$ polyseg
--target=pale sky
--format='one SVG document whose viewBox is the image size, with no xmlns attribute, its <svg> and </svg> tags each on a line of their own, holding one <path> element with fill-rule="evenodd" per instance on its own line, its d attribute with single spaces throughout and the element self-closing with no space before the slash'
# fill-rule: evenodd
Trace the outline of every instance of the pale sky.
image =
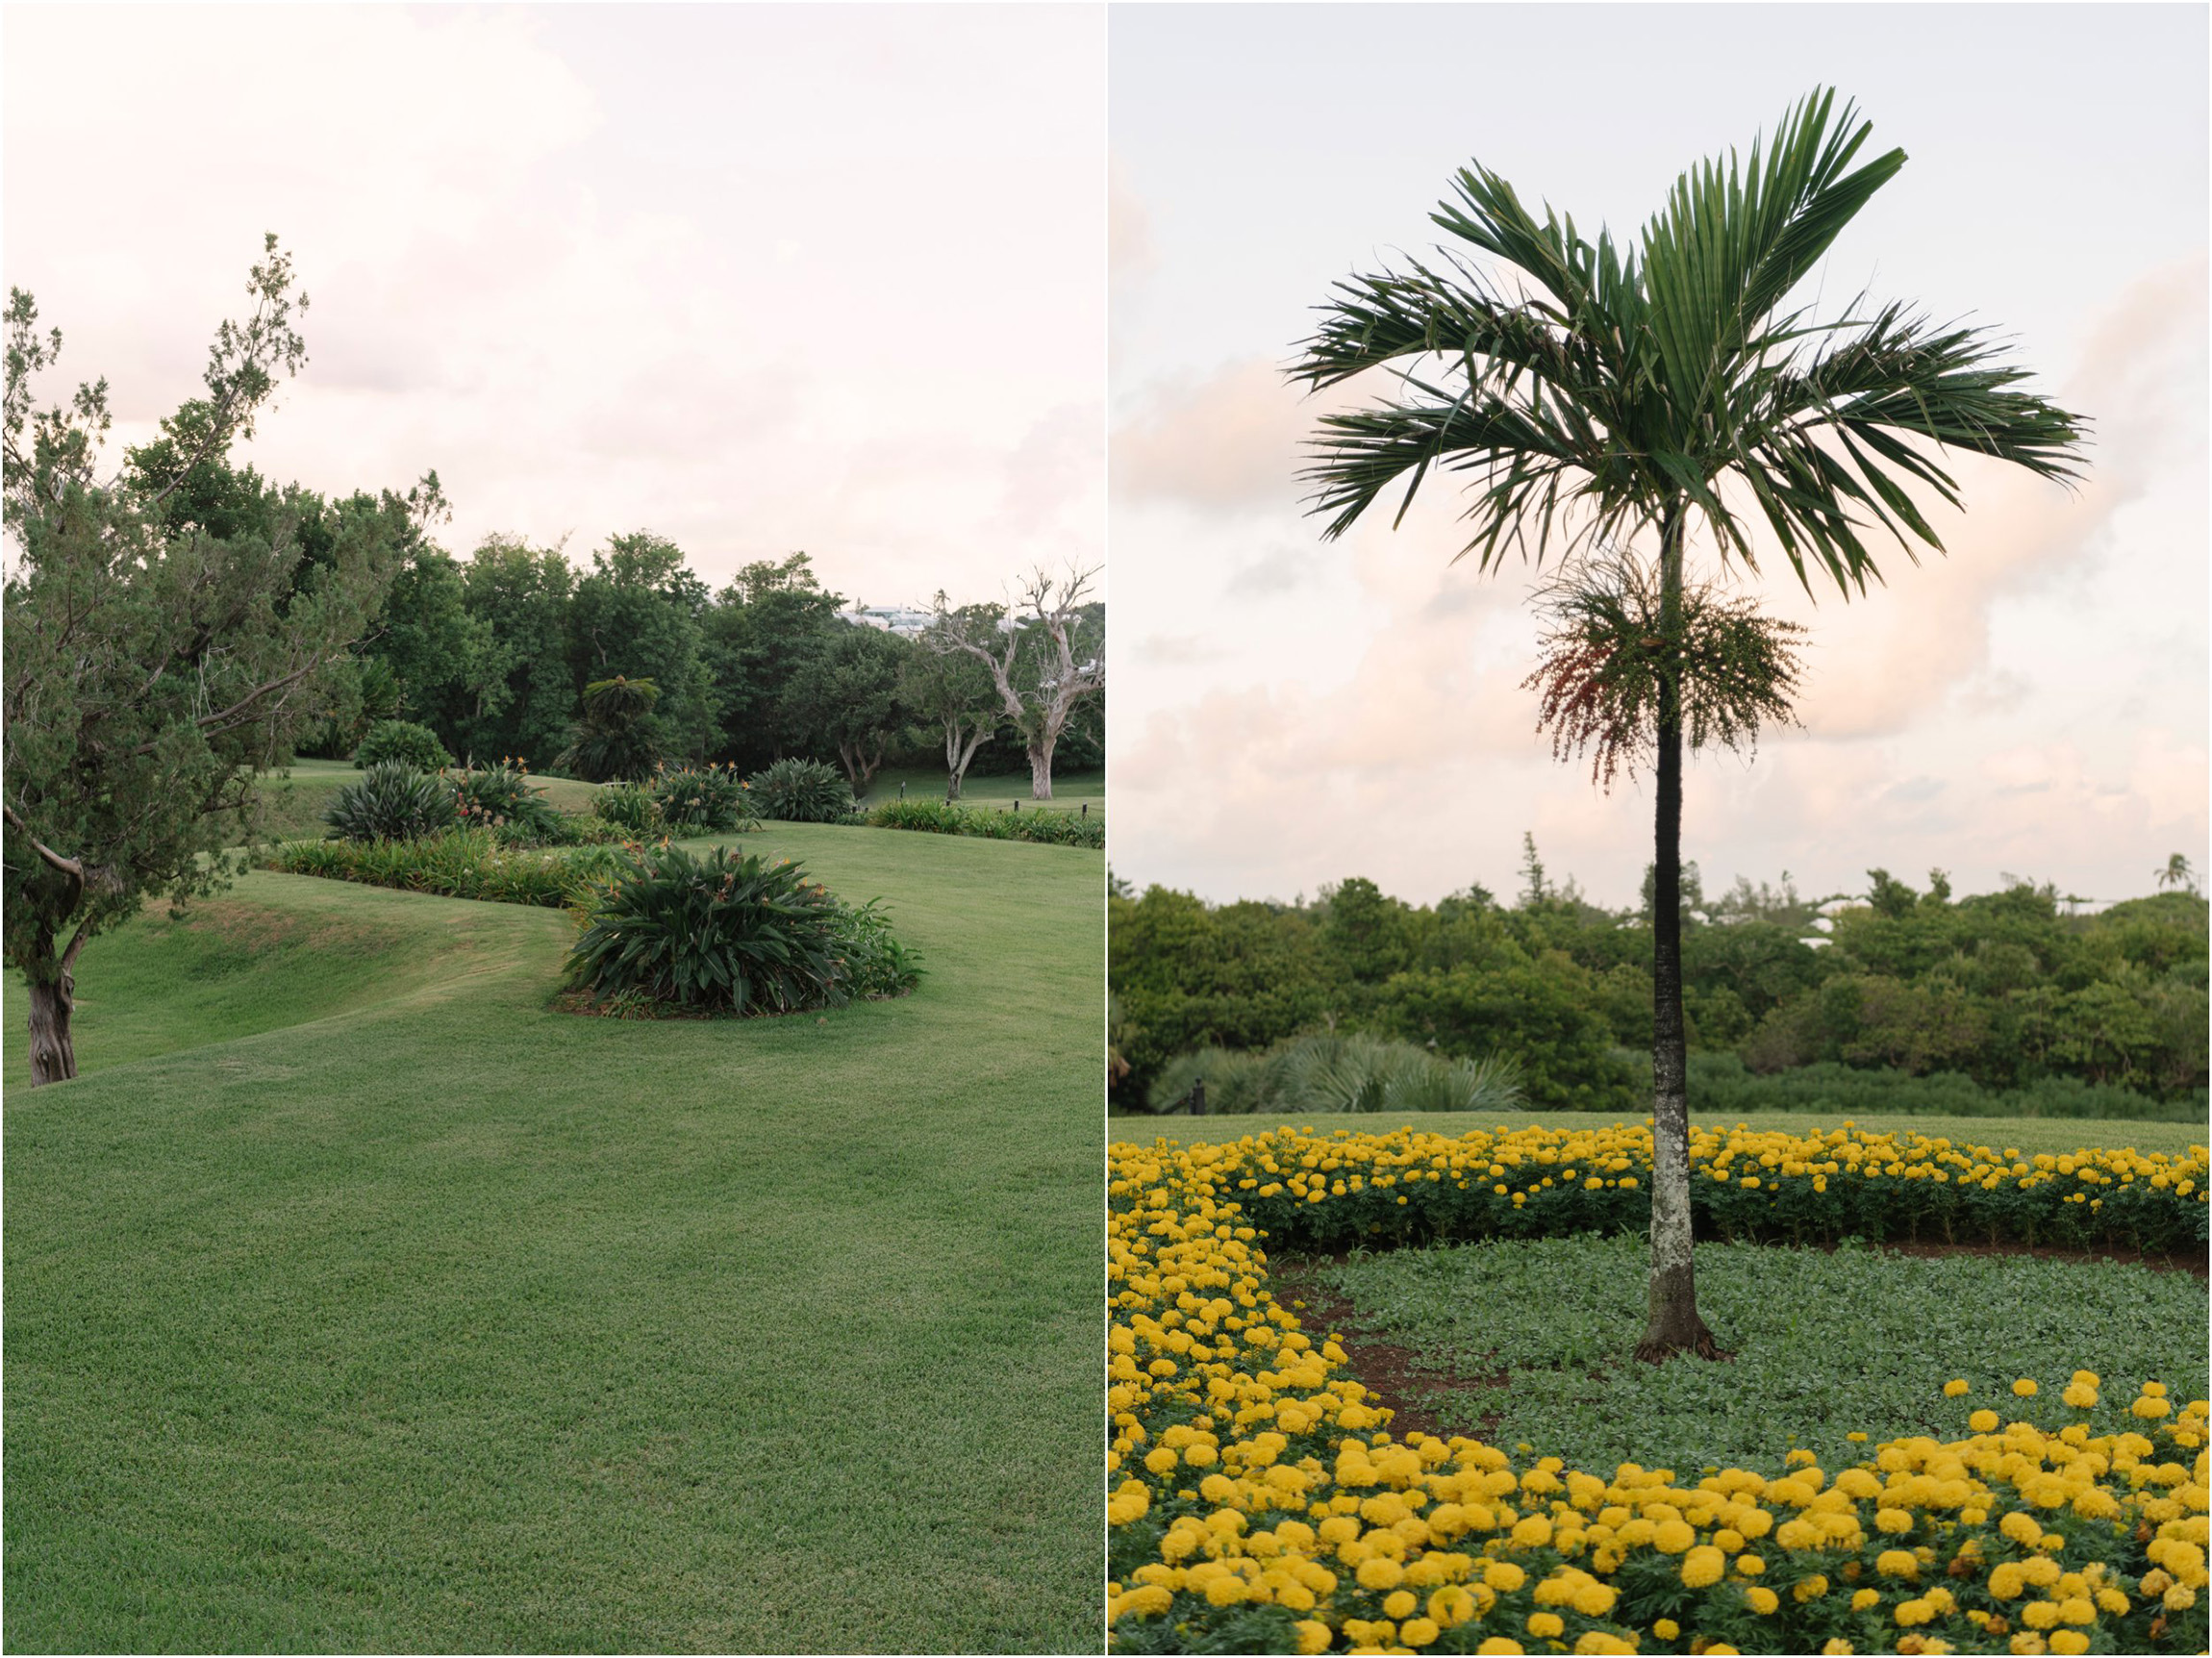
<svg viewBox="0 0 2212 1658">
<path fill-rule="evenodd" d="M 828 585 L 872 604 L 993 597 L 1026 565 L 1103 559 L 1104 18 L 1102 7 L 13 7 L 5 9 L 3 266 L 66 338 L 50 396 L 99 373 L 113 384 L 120 449 L 193 391 L 214 324 L 237 311 L 264 229 L 292 250 L 307 293 L 310 363 L 243 453 L 264 475 L 331 490 L 405 486 L 436 467 L 457 513 L 440 539 L 459 553 L 496 530 L 566 544 L 579 565 L 613 533 L 644 528 L 674 538 L 716 584 L 743 563 L 807 549 Z"/>
<path fill-rule="evenodd" d="M 1470 156 L 1595 230 L 1633 236 L 1684 166 L 1749 140 L 1817 82 L 1836 86 L 1874 124 L 1869 156 L 1900 145 L 1912 159 L 1841 237 L 1817 283 L 1830 312 L 1863 289 L 2003 329 L 2043 391 L 2095 419 L 2090 481 L 2075 494 L 1971 457 L 1958 463 L 1968 511 L 1937 519 L 1948 558 L 1882 557 L 1888 587 L 1867 602 L 1807 604 L 1777 559 L 1758 588 L 1774 610 L 1814 627 L 1803 730 L 1773 735 L 1750 764 L 1722 754 L 1688 773 L 1684 845 L 1714 891 L 1738 873 L 1822 892 L 1863 891 L 1871 865 L 1921 886 L 1933 866 L 1972 892 L 2015 872 L 2099 900 L 2144 893 L 2172 851 L 2207 863 L 2207 13 L 2201 6 L 1259 6 L 1117 7 L 1110 19 L 1114 681 L 1110 732 L 1116 872 L 1217 897 L 1290 896 L 1355 873 L 1418 901 L 1476 882 L 1511 892 L 1523 831 L 1599 902 L 1631 903 L 1651 850 L 1648 786 L 1601 794 L 1536 733 L 1529 571 L 1451 565 L 1459 503 L 1445 479 L 1395 535 L 1387 518 L 1323 544 L 1291 473 L 1314 414 L 1279 375 L 1335 280 L 1435 244 L 1426 214 Z"/>
</svg>

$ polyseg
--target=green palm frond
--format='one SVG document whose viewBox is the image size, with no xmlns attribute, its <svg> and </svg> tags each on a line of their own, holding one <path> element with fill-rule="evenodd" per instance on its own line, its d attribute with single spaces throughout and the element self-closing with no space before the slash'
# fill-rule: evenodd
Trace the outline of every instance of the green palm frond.
<svg viewBox="0 0 2212 1658">
<path fill-rule="evenodd" d="M 1818 573 L 1848 597 L 1881 577 L 1867 537 L 1893 537 L 1908 555 L 1943 544 L 1911 491 L 1959 505 L 1944 451 L 1981 452 L 2063 482 L 2074 478 L 2086 422 L 2027 389 L 1991 330 L 1933 323 L 1898 306 L 1852 305 L 1828 321 L 1785 305 L 1855 214 L 1906 160 L 1898 149 L 1861 163 L 1871 127 L 1823 89 L 1797 104 L 1744 163 L 1710 161 L 1683 175 L 1634 248 L 1587 239 L 1547 207 L 1540 223 L 1505 180 L 1476 164 L 1460 171 L 1433 221 L 1454 239 L 1520 275 L 1513 288 L 1456 255 L 1341 282 L 1289 373 L 1316 389 L 1378 368 L 1396 376 L 1396 393 L 1362 409 L 1321 416 L 1303 475 L 1328 538 L 1339 537 L 1395 490 L 1399 519 L 1434 469 L 1469 474 L 1467 553 L 1488 570 L 1511 548 L 1536 563 L 1663 523 L 1679 506 L 1695 510 L 1725 559 L 1756 568 L 1749 524 L 1765 523 L 1809 592 Z"/>
</svg>

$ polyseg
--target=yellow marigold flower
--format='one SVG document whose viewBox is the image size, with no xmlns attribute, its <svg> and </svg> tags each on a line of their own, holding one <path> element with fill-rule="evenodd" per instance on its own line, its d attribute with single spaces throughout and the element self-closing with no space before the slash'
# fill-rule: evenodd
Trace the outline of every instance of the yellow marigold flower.
<svg viewBox="0 0 2212 1658">
<path fill-rule="evenodd" d="M 1896 1508 L 1881 1508 L 1875 1516 L 1877 1529 L 1885 1534 L 1899 1535 L 1911 1531 L 1915 1523 L 1913 1517 L 1908 1511 Z"/>
<path fill-rule="evenodd" d="M 1969 1428 L 1977 1433 L 1987 1433 L 1994 1432 L 1999 1424 L 1999 1418 L 1996 1412 L 1986 1409 L 1974 1411 L 1969 1418 Z"/>
<path fill-rule="evenodd" d="M 2076 1382 L 2070 1385 L 2062 1391 L 2062 1401 L 2071 1408 L 2086 1410 L 2095 1407 L 2100 1399 L 2097 1388 Z"/>
<path fill-rule="evenodd" d="M 1881 1551 L 1874 1564 L 1876 1571 L 1883 1575 L 1917 1581 L 1920 1562 L 1911 1551 L 1898 1549 Z"/>
<path fill-rule="evenodd" d="M 1161 1585 L 1147 1584 L 1128 1592 L 1119 1600 L 1120 1613 L 1142 1617 L 1155 1615 L 1166 1612 L 1173 1600 L 1171 1592 Z"/>
<path fill-rule="evenodd" d="M 1672 1619 L 1663 1618 L 1656 1620 L 1652 1626 L 1652 1633 L 1661 1641 L 1672 1641 L 1677 1638 L 1680 1632 L 1679 1625 Z"/>
<path fill-rule="evenodd" d="M 1492 1637 L 1484 1640 L 1475 1649 L 1477 1654 L 1521 1654 L 1526 1650 L 1520 1643 L 1504 1637 Z"/>
<path fill-rule="evenodd" d="M 1696 1530 L 1678 1518 L 1660 1521 L 1654 1529 L 1651 1542 L 1654 1548 L 1667 1554 L 1679 1554 L 1691 1547 L 1696 1538 Z"/>
<path fill-rule="evenodd" d="M 1970 1390 L 1969 1384 L 1964 1378 L 1955 1378 L 1946 1383 L 1943 1390 L 1946 1396 L 1954 1397 L 1966 1394 Z"/>
<path fill-rule="evenodd" d="M 2129 1407 L 2131 1414 L 2140 1419 L 2148 1420 L 2158 1419 L 2170 1415 L 2172 1407 L 2167 1399 L 2147 1394 L 2132 1402 Z"/>
<path fill-rule="evenodd" d="M 1457 1585 L 1448 1585 L 1435 1591 L 1428 1599 L 1427 1612 L 1430 1619 L 1445 1628 L 1452 1627 L 1474 1616 L 1477 1610 L 1475 1596 L 1465 1588 Z"/>
<path fill-rule="evenodd" d="M 1526 1620 L 1526 1627 L 1531 1634 L 1544 1639 L 1555 1638 L 1564 1633 L 1564 1621 L 1558 1615 L 1546 1611 L 1540 1611 L 1531 1614 Z"/>
<path fill-rule="evenodd" d="M 1879 1602 L 1880 1596 L 1876 1591 L 1870 1589 L 1861 1589 L 1854 1592 L 1851 1601 L 1851 1609 L 1855 1612 L 1864 1611 Z"/>
<path fill-rule="evenodd" d="M 2075 1654 L 2087 1652 L 2090 1648 L 2090 1638 L 2078 1630 L 2063 1629 L 2054 1632 L 2049 1638 L 2049 1648 L 2050 1652 L 2064 1654 Z"/>
<path fill-rule="evenodd" d="M 1681 1580 L 1687 1587 L 1699 1588 L 1719 1581 L 1725 1571 L 1725 1558 L 1720 1549 L 1709 1545 L 1689 1548 L 1683 1558 L 1680 1570 Z"/>
<path fill-rule="evenodd" d="M 2024 1512 L 2016 1510 L 2006 1513 L 1998 1523 L 2001 1535 L 2024 1546 L 2035 1546 L 2042 1535 L 2042 1528 L 2034 1519 Z"/>
<path fill-rule="evenodd" d="M 1514 1542 L 1524 1546 L 1540 1546 L 1551 1541 L 1553 1528 L 1550 1520 L 1543 1515 L 1525 1517 L 1516 1523 L 1511 1534 Z"/>
<path fill-rule="evenodd" d="M 1746 1601 L 1753 1612 L 1762 1615 L 1773 1614 L 1779 1604 L 1779 1598 L 1773 1591 L 1764 1586 L 1755 1585 L 1746 1590 Z"/>
<path fill-rule="evenodd" d="M 1441 1633 L 1438 1624 L 1424 1618 L 1415 1618 L 1406 1620 L 1400 1624 L 1398 1631 L 1399 1641 L 1406 1645 L 1416 1647 L 1425 1646 L 1436 1641 Z"/>
<path fill-rule="evenodd" d="M 1356 1570 L 1356 1578 L 1361 1587 L 1375 1591 L 1385 1591 L 1395 1588 L 1403 1578 L 1403 1568 L 1395 1560 L 1381 1556 L 1361 1561 Z"/>
<path fill-rule="evenodd" d="M 1816 1574 L 1797 1583 L 1792 1590 L 1793 1597 L 1801 1603 L 1824 1595 L 1830 1586 L 1825 1575 Z"/>
<path fill-rule="evenodd" d="M 1855 1649 L 1850 1642 L 1842 1638 L 1830 1638 L 1822 1647 L 1822 1653 L 1825 1655 L 1846 1655 L 1854 1653 Z"/>
<path fill-rule="evenodd" d="M 2018 1597 L 2025 1591 L 2026 1583 L 2021 1565 L 2015 1562 L 2003 1562 L 1993 1570 L 1988 1580 L 1989 1593 L 1996 1598 L 2010 1600 Z"/>
<path fill-rule="evenodd" d="M 2161 1598 L 2162 1604 L 2168 1612 L 2181 1612 L 2193 1608 L 2197 1599 L 2196 1590 L 2186 1583 L 2174 1583 L 2167 1587 Z"/>
<path fill-rule="evenodd" d="M 1333 1639 L 1332 1632 L 1326 1623 L 1314 1620 L 1301 1620 L 1295 1625 L 1297 1639 L 1297 1649 L 1300 1654 L 1317 1654 L 1327 1651 Z"/>
<path fill-rule="evenodd" d="M 1609 1586 L 1593 1579 L 1576 1586 L 1571 1600 L 1573 1609 L 1585 1616 L 1595 1618 L 1603 1617 L 1610 1613 L 1618 1598 L 1618 1592 Z"/>
<path fill-rule="evenodd" d="M 2034 1396 L 2038 1391 L 2038 1384 L 2034 1379 L 2023 1377 L 2012 1383 L 2012 1394 L 2024 1398 Z"/>
<path fill-rule="evenodd" d="M 1512 1594 L 1521 1589 L 1525 1582 L 1526 1574 L 1522 1568 L 1513 1562 L 1499 1561 L 1491 1563 L 1484 1570 L 1484 1580 L 1488 1587 L 1499 1594 Z"/>
<path fill-rule="evenodd" d="M 1927 1599 L 1922 1598 L 1911 1598 L 1899 1602 L 1894 1610 L 1895 1621 L 1901 1626 L 1916 1626 L 1930 1621 L 1934 1615 L 1934 1609 Z"/>
<path fill-rule="evenodd" d="M 2027 1602 L 2021 1610 L 2021 1620 L 2029 1627 L 2038 1631 L 2051 1629 L 2059 1620 L 2059 1610 L 2057 1605 L 2051 1601 L 2039 1599 Z"/>
<path fill-rule="evenodd" d="M 1405 1590 L 1401 1589 L 1392 1593 L 1385 1597 L 1382 1608 L 1386 1616 L 1394 1620 L 1401 1620 L 1415 1612 L 1420 1603 L 1416 1595 Z"/>
</svg>

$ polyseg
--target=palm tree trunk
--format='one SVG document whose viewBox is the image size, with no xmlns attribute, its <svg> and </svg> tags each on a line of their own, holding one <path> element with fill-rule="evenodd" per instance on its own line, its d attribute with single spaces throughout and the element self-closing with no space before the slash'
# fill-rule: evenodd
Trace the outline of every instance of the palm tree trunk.
<svg viewBox="0 0 2212 1658">
<path fill-rule="evenodd" d="M 1682 793 L 1682 744 L 1678 681 L 1671 670 L 1663 679 L 1657 735 L 1653 916 L 1654 953 L 1653 1108 L 1654 1159 L 1651 1197 L 1651 1252 L 1647 1327 L 1636 1350 L 1637 1358 L 1656 1363 L 1684 1350 L 1714 1358 L 1720 1350 L 1697 1309 L 1693 1265 L 1686 1076 L 1686 1040 L 1682 1003 L 1680 931 L 1680 839 Z M 1680 629 L 1685 512 L 1679 503 L 1669 511 L 1662 524 L 1662 630 L 1672 648 Z"/>
</svg>

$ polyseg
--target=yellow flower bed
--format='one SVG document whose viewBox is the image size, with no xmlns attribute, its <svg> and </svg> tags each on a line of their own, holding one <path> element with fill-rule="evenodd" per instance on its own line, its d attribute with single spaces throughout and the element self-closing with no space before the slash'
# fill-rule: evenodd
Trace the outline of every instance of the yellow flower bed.
<svg viewBox="0 0 2212 1658">
<path fill-rule="evenodd" d="M 1322 1214 L 1341 1203 L 1362 1216 L 1396 1208 L 1412 1188 L 1486 1182 L 1494 1198 L 1620 1188 L 1582 1184 L 1638 1178 L 1636 1130 L 1487 1135 L 1258 1136 L 1229 1146 L 1114 1145 L 1110 1161 L 1110 1621 L 1118 1651 L 2198 1651 L 2205 1645 L 2208 1404 L 2199 1399 L 2177 1413 L 2154 1382 L 2131 1407 L 2142 1430 L 2105 1436 L 2033 1420 L 2022 1389 L 2007 1419 L 1977 1410 L 1961 1440 L 1902 1439 L 1877 1446 L 1870 1462 L 1830 1472 L 1797 1450 L 1778 1480 L 1733 1469 L 1687 1484 L 1667 1470 L 1571 1470 L 1550 1456 L 1524 1467 L 1479 1441 L 1388 1432 L 1390 1416 L 1345 1369 L 1342 1348 L 1311 1338 L 1269 1293 L 1258 1192 Z M 1756 1167 L 1784 1181 L 1827 1177 L 1816 1165 L 1898 1164 L 1946 1173 L 1995 1162 L 1985 1149 L 1848 1136 L 1706 1136 L 1696 1152 L 1701 1168 Z M 2104 1151 L 2000 1178 L 2073 1177 L 2081 1166 L 2187 1206 L 2203 1188 L 2202 1148 L 2181 1162 Z M 2098 1377 L 2075 1371 L 2065 1409 L 2095 1403 Z"/>
</svg>

